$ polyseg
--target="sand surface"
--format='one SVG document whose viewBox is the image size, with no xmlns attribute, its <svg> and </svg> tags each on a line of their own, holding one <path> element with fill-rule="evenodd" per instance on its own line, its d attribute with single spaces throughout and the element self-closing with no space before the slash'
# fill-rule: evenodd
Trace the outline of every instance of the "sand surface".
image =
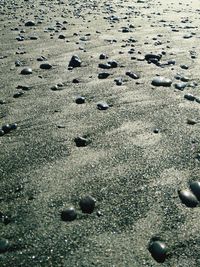
<svg viewBox="0 0 200 267">
<path fill-rule="evenodd" d="M 177 190 L 188 188 L 191 181 L 199 181 L 200 149 L 199 145 L 200 91 L 199 83 L 200 47 L 200 33 L 199 28 L 200 16 L 199 1 L 156 0 L 136 1 L 127 0 L 97 1 L 91 0 L 79 1 L 67 0 L 51 1 L 37 0 L 22 1 L 0 0 L 0 101 L 0 118 L 1 126 L 8 123 L 17 123 L 18 128 L 0 138 L 0 211 L 11 219 L 8 225 L 0 221 L 0 239 L 8 239 L 9 249 L 0 254 L 0 267 L 7 267 L 49 267 L 93 267 L 154 267 L 158 266 L 171 267 L 200 267 L 200 207 L 190 208 L 182 203 Z M 148 249 L 149 243 L 155 237 L 165 243 L 168 249 L 167 258 L 163 263 L 159 263 L 153 258 Z M 92 214 L 82 214 L 78 202 L 84 195 L 90 195 L 96 199 L 96 208 Z M 74 206 L 78 214 L 76 220 L 67 223 L 61 220 L 61 211 L 69 206 Z M 158 75 L 163 76 L 172 80 L 172 85 L 168 87 L 158 87 L 151 84 L 153 78 Z M 161 65 L 149 64 L 144 58 L 147 53 L 162 54 Z M 177 75 L 188 79 L 187 87 L 183 90 L 175 89 Z M 72 55 L 77 55 L 81 60 L 81 67 L 67 69 Z M 110 61 L 116 60 L 119 66 L 107 70 L 99 69 L 98 64 Z M 79 136 L 85 136 L 90 143 L 84 147 L 77 147 L 73 139 Z M 101 100 L 111 106 L 106 110 L 98 110 L 97 105 Z M 140 74 L 140 78 L 136 80 L 126 75 L 127 70 Z M 32 68 L 32 75 L 22 75 L 20 71 L 26 67 Z M 85 96 L 85 104 L 75 104 L 76 96 Z M 50 70 L 41 69 L 40 64 L 48 62 L 53 66 Z M 100 72 L 106 72 L 110 74 L 107 79 L 97 79 Z M 190 101 L 183 96 L 190 93 L 198 100 Z M 120 76 L 124 82 L 119 87 L 114 80 Z M 108 59 L 99 60 L 100 53 L 108 54 Z M 26 21 L 34 21 L 35 26 L 25 26 Z M 57 91 L 50 89 L 58 83 L 62 83 Z M 42 56 L 48 60 L 41 62 L 36 59 Z M 193 125 L 187 123 L 188 118 L 196 121 Z M 175 60 L 174 65 L 166 64 L 169 60 Z M 22 92 L 21 96 L 13 97 L 17 92 Z M 21 66 L 14 65 L 18 59 Z M 72 79 L 78 79 L 79 83 L 74 83 Z"/>
</svg>

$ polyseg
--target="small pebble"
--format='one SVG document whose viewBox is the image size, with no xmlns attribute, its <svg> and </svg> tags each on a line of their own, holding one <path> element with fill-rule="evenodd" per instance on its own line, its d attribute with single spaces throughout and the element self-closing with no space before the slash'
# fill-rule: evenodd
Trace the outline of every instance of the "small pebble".
<svg viewBox="0 0 200 267">
<path fill-rule="evenodd" d="M 61 212 L 61 219 L 64 221 L 72 221 L 76 219 L 77 217 L 77 213 L 75 209 L 73 208 L 75 207 L 70 207 L 66 209 Z"/>
<path fill-rule="evenodd" d="M 184 190 L 182 190 L 178 191 L 179 196 L 183 204 L 184 204 L 188 207 L 194 208 L 195 207 L 199 204 L 198 199 L 196 197 L 190 190 L 186 189 Z"/>
<path fill-rule="evenodd" d="M 99 102 L 97 105 L 97 109 L 102 110 L 106 110 L 110 107 L 109 106 L 106 102 Z"/>
<path fill-rule="evenodd" d="M 51 69 L 52 67 L 52 65 L 48 63 L 44 63 L 40 65 L 40 68 L 43 69 Z"/>
<path fill-rule="evenodd" d="M 199 181 L 195 181 L 190 183 L 190 188 L 192 192 L 200 202 L 200 182 Z"/>
<path fill-rule="evenodd" d="M 9 250 L 10 246 L 10 244 L 8 240 L 6 239 L 0 239 L 0 253 L 3 253 Z"/>
<path fill-rule="evenodd" d="M 76 67 L 80 67 L 81 66 L 81 62 L 80 58 L 76 55 L 73 55 L 69 63 L 68 67 L 75 68 Z"/>
<path fill-rule="evenodd" d="M 85 102 L 85 98 L 81 96 L 80 96 L 76 98 L 76 103 L 79 104 L 84 104 Z"/>
<path fill-rule="evenodd" d="M 172 80 L 171 79 L 160 76 L 159 77 L 155 77 L 152 81 L 152 85 L 157 86 L 159 86 L 170 87 L 172 83 Z"/>
<path fill-rule="evenodd" d="M 88 139 L 87 139 L 84 137 L 77 137 L 74 139 L 74 143 L 75 142 L 77 147 L 84 147 L 88 145 L 89 143 Z"/>
<path fill-rule="evenodd" d="M 86 196 L 80 200 L 79 204 L 81 209 L 83 213 L 86 213 L 90 214 L 94 211 L 95 207 L 96 201 L 93 197 L 90 196 Z"/>
<path fill-rule="evenodd" d="M 21 74 L 24 75 L 28 75 L 32 74 L 32 69 L 29 67 L 25 67 L 27 68 L 22 69 Z"/>
<path fill-rule="evenodd" d="M 165 243 L 161 241 L 154 241 L 150 243 L 149 248 L 149 252 L 150 252 L 152 256 L 157 262 L 162 263 L 164 262 L 167 256 L 167 248 Z"/>
<path fill-rule="evenodd" d="M 99 73 L 98 76 L 99 79 L 105 79 L 110 76 L 110 74 L 105 72 L 101 73 Z"/>
</svg>

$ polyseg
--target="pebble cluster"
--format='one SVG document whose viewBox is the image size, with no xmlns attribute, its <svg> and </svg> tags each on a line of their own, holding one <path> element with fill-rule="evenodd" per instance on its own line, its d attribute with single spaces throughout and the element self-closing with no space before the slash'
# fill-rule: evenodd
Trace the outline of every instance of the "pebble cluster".
<svg viewBox="0 0 200 267">
<path fill-rule="evenodd" d="M 64 109 L 64 97 L 69 105 L 69 110 L 63 116 L 67 122 L 71 107 L 74 113 L 74 123 L 77 127 L 77 131 L 68 142 L 72 153 L 80 153 L 83 162 L 94 141 L 96 137 L 94 132 L 106 132 L 103 141 L 112 140 L 117 147 L 124 151 L 119 157 L 123 161 L 130 157 L 127 152 L 130 148 L 137 149 L 148 159 L 142 166 L 134 165 L 132 170 L 142 168 L 148 171 L 154 168 L 151 162 L 155 156 L 154 151 L 147 152 L 152 140 L 164 140 L 165 134 L 173 135 L 173 130 L 170 125 L 174 123 L 171 114 L 167 125 L 168 129 L 164 129 L 165 121 L 161 121 L 159 115 L 171 99 L 171 105 L 163 117 L 172 109 L 173 114 L 181 110 L 181 105 L 185 105 L 189 114 L 185 121 L 185 132 L 180 132 L 180 138 L 184 139 L 184 134 L 192 134 L 192 128 L 198 127 L 198 119 L 192 118 L 191 114 L 198 114 L 200 101 L 199 82 L 198 76 L 193 70 L 197 64 L 199 47 L 194 41 L 199 41 L 198 25 L 194 27 L 189 17 L 182 17 L 178 24 L 168 19 L 161 19 L 161 13 L 156 11 L 157 6 L 163 5 L 157 0 L 119 1 L 112 3 L 93 1 L 85 1 L 81 4 L 77 1 L 42 1 L 20 0 L 20 3 L 1 1 L 0 6 L 0 14 L 6 18 L 5 25 L 1 18 L 0 29 L 6 30 L 10 29 L 11 34 L 11 40 L 15 45 L 15 53 L 4 50 L 2 44 L 0 52 L 1 75 L 5 66 L 8 77 L 4 81 L 0 89 L 9 88 L 2 96 L 9 99 L 0 99 L 0 109 L 1 120 L 10 116 L 17 118 L 15 111 L 19 102 L 18 113 L 22 116 L 31 109 L 32 118 L 45 115 L 49 124 L 49 116 L 43 113 L 54 110 L 49 102 L 55 104 L 54 113 L 58 113 L 61 120 L 63 112 L 57 108 Z M 70 204 L 60 212 L 61 221 L 70 222 L 69 227 L 83 218 L 91 217 L 97 207 L 97 200 L 92 195 L 87 195 L 81 198 L 77 206 Z M 170 259 L 169 251 L 172 246 L 166 239 L 147 237 L 151 239 L 146 241 L 147 261 L 162 263 Z M 179 207 L 198 208 L 200 203 L 200 181 L 191 181 L 187 189 L 176 190 L 177 211 Z M 19 127 L 19 137 L 13 133 L 18 127 L 18 119 L 16 123 L 2 123 L 0 130 L 1 142 L 8 144 L 10 139 L 15 145 L 17 138 L 26 138 L 26 124 Z M 138 126 L 145 119 L 141 116 L 147 109 L 148 117 L 147 121 L 155 119 L 155 127 L 151 128 L 147 122 L 149 141 L 146 147 L 141 145 L 142 132 Z M 12 241 L 2 234 L 0 238 L 0 254 L 12 251 Z M 101 190 L 96 190 L 94 194 L 106 199 L 109 205 L 113 194 L 117 196 L 118 192 L 107 192 L 109 186 L 105 184 Z M 137 131 L 132 134 L 131 129 L 126 134 L 126 122 L 133 120 L 134 116 L 138 116 Z M 145 30 L 140 18 L 149 22 L 149 29 L 153 29 L 153 37 L 139 35 L 140 30 Z M 0 211 L 0 222 L 3 228 L 14 221 L 5 213 Z M 117 156 L 113 156 L 112 161 L 114 165 L 113 171 L 119 170 L 124 175 L 122 170 L 126 164 L 122 165 Z M 195 141 L 191 146 L 191 153 L 196 165 L 200 160 Z M 70 128 L 58 122 L 57 129 L 52 129 L 52 135 L 60 131 L 73 132 Z M 97 115 L 95 127 L 87 127 L 92 134 L 85 135 L 82 124 L 92 123 Z M 107 28 L 91 25 L 89 17 L 93 19 L 100 18 Z M 109 212 L 119 214 L 119 220 L 126 221 L 121 215 L 120 207 L 114 207 Z M 121 149 L 120 138 L 120 130 L 128 144 Z M 145 174 L 141 175 L 142 184 L 138 190 L 144 190 L 149 185 L 145 185 Z M 36 134 L 40 136 L 40 130 L 48 126 L 41 123 L 36 126 Z M 162 8 L 164 17 L 173 8 L 166 3 L 166 8 Z M 160 188 L 152 193 L 155 197 L 165 191 L 167 187 Z M 119 197 L 125 199 L 123 204 L 133 196 L 123 194 L 120 190 Z M 114 182 L 117 189 L 122 182 L 118 177 Z M 42 107 L 39 113 L 34 102 L 39 102 Z M 12 79 L 16 74 L 18 86 L 13 85 Z M 103 175 L 107 176 L 108 169 L 101 166 Z M 134 135 L 138 135 L 134 145 L 130 141 Z M 113 234 L 117 234 L 116 220 L 113 227 Z M 89 108 L 88 122 L 83 118 Z M 20 10 L 26 17 L 20 17 L 16 10 Z M 55 44 L 54 55 L 48 51 Z M 121 187 L 125 188 L 130 181 L 126 180 Z M 123 214 L 129 211 L 129 207 L 124 206 Z M 10 94 L 10 86 L 18 91 Z M 96 211 L 97 217 L 103 217 L 100 211 Z M 175 46 L 172 39 L 180 39 Z M 112 139 L 107 132 L 107 127 L 111 131 Z M 130 209 L 138 209 L 135 203 Z M 177 135 L 173 141 L 176 148 Z M 195 9 L 196 14 L 200 14 L 200 9 Z M 134 157 L 133 163 L 138 162 L 138 158 Z M 185 53 L 186 57 L 180 57 L 180 53 Z M 118 130 L 114 129 L 115 124 L 119 125 Z M 175 3 L 181 8 L 183 3 Z M 91 164 L 89 168 L 95 168 L 95 164 Z M 56 18 L 60 11 L 62 17 Z M 185 47 L 189 47 L 187 51 L 182 51 Z M 43 95 L 48 98 L 46 104 Z M 153 13 L 151 5 L 155 5 Z M 76 174 L 80 176 L 80 168 Z M 168 39 L 164 38 L 167 31 Z M 3 42 L 4 31 L 1 36 Z M 173 37 L 169 37 L 169 30 Z M 166 97 L 166 104 L 162 97 Z M 120 115 L 124 115 L 123 122 Z M 156 142 L 152 149 L 157 147 Z M 150 9 L 152 13 L 145 12 Z M 33 15 L 36 10 L 38 15 Z M 19 25 L 14 25 L 16 20 Z M 77 31 L 73 31 L 75 25 Z M 17 157 L 18 153 L 12 153 Z M 98 161 L 94 156 L 94 162 Z M 88 184 L 88 188 L 94 188 Z M 99 200 L 98 205 L 102 206 Z M 135 156 L 133 151 L 131 156 Z"/>
</svg>

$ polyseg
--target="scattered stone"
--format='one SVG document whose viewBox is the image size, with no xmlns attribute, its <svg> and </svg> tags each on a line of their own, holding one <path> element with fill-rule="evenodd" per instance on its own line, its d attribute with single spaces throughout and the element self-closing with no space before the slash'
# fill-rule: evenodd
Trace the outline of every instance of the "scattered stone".
<svg viewBox="0 0 200 267">
<path fill-rule="evenodd" d="M 102 110 L 107 110 L 110 106 L 105 102 L 99 102 L 97 105 L 97 109 Z"/>
<path fill-rule="evenodd" d="M 25 26 L 35 26 L 36 25 L 34 21 L 30 20 L 31 21 L 27 21 L 25 24 Z"/>
<path fill-rule="evenodd" d="M 114 81 L 116 82 L 116 85 L 121 86 L 123 83 L 123 81 L 121 77 L 118 77 L 120 78 L 116 78 Z"/>
<path fill-rule="evenodd" d="M 95 207 L 96 201 L 92 196 L 86 196 L 82 198 L 79 203 L 81 209 L 83 213 L 86 213 L 90 214 L 94 211 Z"/>
<path fill-rule="evenodd" d="M 165 243 L 161 241 L 157 241 L 159 240 L 150 242 L 149 247 L 149 251 L 154 259 L 158 262 L 161 263 L 163 263 L 167 257 L 167 247 Z"/>
<path fill-rule="evenodd" d="M 194 101 L 195 100 L 195 96 L 189 93 L 188 93 L 184 95 L 184 98 L 190 101 Z"/>
<path fill-rule="evenodd" d="M 29 67 L 25 67 L 27 68 L 22 69 L 21 74 L 24 75 L 28 75 L 32 74 L 32 69 Z"/>
<path fill-rule="evenodd" d="M 192 119 L 187 119 L 187 124 L 192 125 L 194 125 L 198 122 Z"/>
<path fill-rule="evenodd" d="M 197 198 L 196 197 L 190 190 L 186 189 L 184 190 L 179 190 L 178 193 L 181 200 L 183 204 L 184 204 L 188 207 L 192 208 L 196 207 L 199 203 Z"/>
<path fill-rule="evenodd" d="M 160 61 L 162 57 L 162 54 L 157 54 L 159 55 L 155 54 L 153 54 L 149 53 L 151 54 L 146 54 L 145 56 L 145 60 L 148 61 L 154 59 L 158 59 L 156 60 Z"/>
<path fill-rule="evenodd" d="M 88 145 L 89 144 L 89 140 L 87 138 L 83 137 L 77 137 L 74 139 L 74 143 L 75 142 L 77 147 L 84 147 Z"/>
<path fill-rule="evenodd" d="M 198 181 L 194 181 L 190 183 L 190 188 L 192 192 L 200 202 L 200 182 Z"/>
<path fill-rule="evenodd" d="M 6 124 L 2 126 L 2 129 L 6 135 L 8 133 L 11 131 L 11 127 L 10 124 Z"/>
<path fill-rule="evenodd" d="M 127 70 L 126 75 L 133 79 L 139 79 L 140 77 L 140 75 L 136 73 L 128 71 Z"/>
<path fill-rule="evenodd" d="M 68 67 L 74 68 L 79 67 L 81 66 L 81 62 L 80 58 L 76 55 L 73 55 L 69 63 Z"/>
<path fill-rule="evenodd" d="M 3 136 L 5 133 L 1 128 L 0 131 L 0 136 Z"/>
<path fill-rule="evenodd" d="M 77 217 L 77 213 L 75 209 L 73 208 L 75 207 L 70 207 L 66 209 L 61 212 L 61 219 L 64 221 L 72 221 L 76 219 Z"/>
<path fill-rule="evenodd" d="M 187 83 L 183 82 L 179 82 L 181 83 L 175 83 L 174 86 L 175 88 L 182 91 L 187 87 Z"/>
<path fill-rule="evenodd" d="M 18 92 L 13 95 L 13 98 L 17 98 L 21 97 L 24 93 L 25 92 L 22 91 Z"/>
<path fill-rule="evenodd" d="M 6 239 L 0 239 L 0 253 L 3 253 L 9 250 L 10 248 L 10 244 L 8 240 Z"/>
<path fill-rule="evenodd" d="M 80 96 L 76 98 L 76 103 L 79 104 L 84 104 L 85 102 L 85 98 L 81 96 Z"/>
<path fill-rule="evenodd" d="M 44 63 L 40 65 L 41 70 L 42 69 L 47 69 L 45 70 L 50 69 L 52 68 L 52 65 L 48 63 Z"/>
<path fill-rule="evenodd" d="M 101 55 L 100 53 L 99 59 L 102 60 L 104 59 L 108 59 L 108 56 L 106 54 L 102 53 Z"/>
<path fill-rule="evenodd" d="M 103 73 L 99 73 L 98 76 L 99 79 L 105 79 L 110 76 L 110 73 L 104 72 Z"/>
<path fill-rule="evenodd" d="M 160 76 L 159 77 L 155 77 L 152 81 L 152 85 L 157 86 L 159 86 L 170 87 L 172 83 L 172 80 L 171 79 Z"/>
</svg>

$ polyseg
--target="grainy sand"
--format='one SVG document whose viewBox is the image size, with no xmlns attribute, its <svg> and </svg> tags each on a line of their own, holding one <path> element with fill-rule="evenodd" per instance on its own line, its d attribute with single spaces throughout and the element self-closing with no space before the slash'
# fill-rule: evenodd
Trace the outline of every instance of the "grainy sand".
<svg viewBox="0 0 200 267">
<path fill-rule="evenodd" d="M 178 195 L 178 190 L 188 188 L 190 181 L 199 181 L 199 123 L 192 125 L 187 124 L 187 119 L 199 120 L 200 104 L 196 101 L 189 101 L 183 97 L 189 93 L 200 98 L 199 75 L 200 34 L 199 30 L 200 12 L 199 1 L 156 0 L 138 1 L 125 0 L 101 1 L 88 0 L 75 2 L 71 0 L 55 1 L 9 1 L 0 1 L 0 100 L 5 100 L 6 104 L 0 105 L 1 125 L 17 122 L 18 129 L 0 137 L 1 152 L 0 157 L 0 211 L 12 218 L 9 224 L 0 223 L 0 237 L 9 240 L 11 247 L 8 251 L 0 254 L 0 267 L 7 267 L 49 267 L 93 267 L 154 267 L 158 266 L 171 267 L 200 267 L 200 240 L 199 229 L 200 207 L 188 208 L 181 201 Z M 165 263 L 157 263 L 148 251 L 149 242 L 154 236 L 164 241 L 169 250 Z M 91 215 L 81 213 L 78 202 L 83 195 L 92 195 L 97 201 L 97 207 Z M 174 58 L 176 64 L 162 67 L 147 63 L 144 59 L 145 54 L 166 52 L 161 59 L 163 63 Z M 72 205 L 77 209 L 78 214 L 77 219 L 71 222 L 61 221 L 60 214 L 63 209 Z M 151 85 L 151 81 L 157 74 L 172 79 L 172 87 L 156 87 Z M 178 73 L 189 78 L 190 87 L 186 87 L 183 91 L 175 89 L 174 84 L 178 81 L 174 78 Z M 118 62 L 118 68 L 106 70 L 98 69 L 98 63 L 105 63 L 112 59 Z M 68 70 L 68 63 L 73 55 L 78 55 L 82 62 L 81 67 Z M 74 138 L 86 135 L 91 142 L 85 147 L 75 147 Z M 49 70 L 40 69 L 41 62 L 36 60 L 43 55 L 53 67 Z M 31 87 L 21 97 L 13 99 L 13 95 L 22 89 L 15 89 L 19 85 Z M 134 80 L 124 74 L 128 71 L 138 72 L 141 76 L 139 80 Z M 111 107 L 106 110 L 97 110 L 98 101 L 106 101 Z M 21 70 L 27 66 L 33 69 L 32 75 L 20 75 Z M 76 105 L 75 100 L 78 95 L 85 96 L 86 104 Z M 105 71 L 111 74 L 107 79 L 98 80 L 98 74 Z M 54 91 L 50 87 L 63 82 L 62 90 Z M 27 20 L 34 20 L 36 25 L 32 27 L 23 26 Z M 114 81 L 118 77 L 122 77 L 124 83 L 118 87 Z M 99 60 L 100 53 L 105 53 L 110 57 L 106 60 Z M 15 67 L 15 60 L 20 60 L 23 66 Z M 23 41 L 15 40 L 20 34 L 24 37 Z M 71 83 L 74 78 L 80 79 L 80 83 Z M 187 70 L 181 68 L 182 63 L 189 66 Z M 107 19 L 111 16 L 117 16 L 119 20 Z M 30 40 L 30 36 L 37 36 L 37 40 Z M 122 27 L 126 27 L 129 32 L 122 32 Z M 60 34 L 64 35 L 64 39 L 57 38 Z M 97 211 L 101 212 L 102 216 L 97 216 Z M 182 38 L 188 34 L 191 38 Z M 157 127 L 159 132 L 153 133 Z"/>
</svg>

